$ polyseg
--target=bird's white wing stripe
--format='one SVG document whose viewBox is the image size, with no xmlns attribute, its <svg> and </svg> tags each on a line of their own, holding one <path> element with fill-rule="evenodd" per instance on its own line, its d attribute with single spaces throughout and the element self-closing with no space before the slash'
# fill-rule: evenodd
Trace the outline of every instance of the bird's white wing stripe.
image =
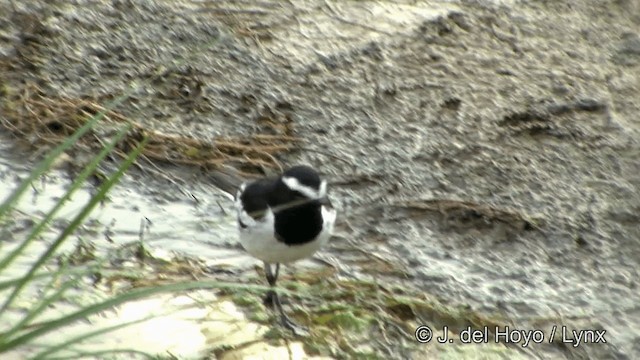
<svg viewBox="0 0 640 360">
<path fill-rule="evenodd" d="M 243 207 L 241 197 L 242 192 L 246 189 L 246 183 L 243 183 L 239 189 L 236 195 L 235 202 L 235 207 L 237 212 L 238 220 L 243 224 L 248 227 L 255 226 L 256 222 L 245 210 Z"/>
</svg>

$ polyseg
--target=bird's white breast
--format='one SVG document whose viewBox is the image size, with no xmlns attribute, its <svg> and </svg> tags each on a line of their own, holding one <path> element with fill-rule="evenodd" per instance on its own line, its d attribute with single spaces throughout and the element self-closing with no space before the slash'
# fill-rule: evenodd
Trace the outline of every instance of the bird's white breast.
<svg viewBox="0 0 640 360">
<path fill-rule="evenodd" d="M 240 241 L 242 245 L 249 254 L 258 259 L 268 263 L 289 263 L 304 258 L 309 257 L 326 244 L 332 233 L 336 217 L 336 210 L 322 206 L 321 210 L 322 212 L 323 224 L 321 232 L 310 242 L 302 244 L 290 245 L 285 244 L 277 240 L 274 233 L 274 214 L 269 208 L 264 217 L 258 220 L 254 220 L 240 208 L 238 213 L 239 219 L 248 227 L 244 228 L 239 226 L 240 237 Z"/>
</svg>

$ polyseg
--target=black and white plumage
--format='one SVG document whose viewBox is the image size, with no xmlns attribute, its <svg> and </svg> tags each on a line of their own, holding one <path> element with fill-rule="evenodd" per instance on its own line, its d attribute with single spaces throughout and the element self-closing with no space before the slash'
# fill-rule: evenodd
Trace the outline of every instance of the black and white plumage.
<svg viewBox="0 0 640 360">
<path fill-rule="evenodd" d="M 311 256 L 327 242 L 331 235 L 336 217 L 336 213 L 327 197 L 327 182 L 321 179 L 313 168 L 306 166 L 295 166 L 287 170 L 280 176 L 262 179 L 243 184 L 236 195 L 236 205 L 240 242 L 250 255 L 264 262 L 266 275 L 270 286 L 275 287 L 280 263 L 288 263 Z M 283 322 L 287 327 L 295 326 L 284 314 L 277 293 L 271 291 L 268 295 L 267 300 L 280 309 Z M 271 264 L 275 265 L 275 274 L 271 268 Z"/>
</svg>

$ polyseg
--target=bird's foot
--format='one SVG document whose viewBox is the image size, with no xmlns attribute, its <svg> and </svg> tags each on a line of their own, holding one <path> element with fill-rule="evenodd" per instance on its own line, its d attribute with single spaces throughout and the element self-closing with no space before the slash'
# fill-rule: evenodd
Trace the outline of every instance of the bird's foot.
<svg viewBox="0 0 640 360">
<path fill-rule="evenodd" d="M 276 309 L 279 313 L 280 317 L 280 323 L 282 327 L 292 332 L 296 336 L 301 336 L 305 337 L 310 335 L 309 330 L 305 327 L 301 326 L 297 324 L 288 317 L 285 313 L 283 309 L 281 301 L 279 296 L 275 290 L 269 290 L 266 294 L 263 300 L 265 306 Z"/>
<path fill-rule="evenodd" d="M 281 316 L 280 321 L 282 326 L 286 329 L 292 332 L 295 336 L 308 337 L 310 334 L 309 329 L 300 325 L 297 324 L 284 314 L 281 314 Z"/>
</svg>

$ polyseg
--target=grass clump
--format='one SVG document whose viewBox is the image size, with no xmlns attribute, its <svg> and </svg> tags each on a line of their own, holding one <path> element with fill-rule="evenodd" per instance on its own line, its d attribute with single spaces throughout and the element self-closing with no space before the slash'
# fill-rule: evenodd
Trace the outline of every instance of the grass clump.
<svg viewBox="0 0 640 360">
<path fill-rule="evenodd" d="M 43 269 L 52 263 L 58 250 L 83 223 L 92 210 L 104 199 L 107 193 L 118 181 L 132 164 L 146 143 L 145 137 L 137 145 L 124 159 L 115 172 L 106 179 L 88 202 L 52 242 L 48 244 L 42 253 L 23 275 L 3 282 L 1 288 L 8 292 L 0 307 L 0 318 L 9 318 L 8 314 L 14 307 L 22 292 L 31 284 L 43 285 L 43 297 L 34 301 L 21 318 L 4 322 L 5 327 L 0 335 L 0 354 L 24 345 L 44 334 L 64 326 L 83 316 L 100 311 L 105 306 L 90 306 L 71 316 L 62 316 L 57 319 L 37 322 L 46 309 L 62 299 L 67 291 L 76 286 L 82 276 L 92 273 L 94 269 L 86 268 L 81 271 L 70 271 L 70 264 L 84 263 L 95 258 L 89 244 L 79 244 L 76 252 L 67 258 L 58 257 L 59 265 L 54 272 Z M 112 138 L 91 160 L 77 176 L 67 191 L 42 219 L 36 220 L 29 234 L 21 241 L 17 247 L 0 258 L 0 273 L 9 272 L 11 266 L 17 258 L 26 253 L 29 247 L 48 227 L 56 214 L 70 197 L 79 189 L 96 170 L 98 166 L 112 151 L 131 129 L 131 125 L 123 125 Z M 58 157 L 73 146 L 81 137 L 89 132 L 92 128 L 106 113 L 106 109 L 83 122 L 82 126 L 54 149 L 35 167 L 31 173 L 11 194 L 0 206 L 0 221 L 4 223 L 11 217 L 16 203 L 36 180 L 52 167 Z M 123 96 L 115 100 L 110 106 L 115 106 L 127 96 Z M 41 354 L 42 358 L 50 352 L 45 350 Z"/>
<path fill-rule="evenodd" d="M 61 332 L 64 328 L 125 303 L 162 293 L 181 292 L 198 289 L 242 289 L 243 285 L 224 283 L 213 281 L 147 282 L 130 271 L 106 269 L 106 262 L 97 258 L 93 244 L 80 239 L 74 251 L 65 255 L 60 254 L 59 249 L 76 235 L 94 209 L 106 199 L 108 193 L 118 182 L 130 167 L 149 141 L 147 136 L 128 123 L 119 126 L 104 145 L 78 173 L 64 195 L 40 218 L 31 219 L 28 233 L 12 250 L 0 253 L 0 274 L 5 275 L 0 283 L 0 345 L 0 359 L 6 354 L 21 349 L 29 349 L 33 359 L 50 359 L 75 357 L 75 346 L 87 340 L 149 319 L 139 319 L 89 331 L 45 345 L 38 342 L 46 335 Z M 82 122 L 78 128 L 44 157 L 31 173 L 0 205 L 0 223 L 2 227 L 15 225 L 16 204 L 38 178 L 54 167 L 58 158 L 89 133 L 106 113 L 129 95 L 123 95 L 99 112 Z M 55 216 L 76 191 L 89 182 L 96 172 L 100 163 L 109 158 L 122 159 L 112 173 L 103 175 L 92 196 L 70 221 L 66 222 L 52 241 L 46 243 L 38 256 L 24 270 L 17 260 L 35 252 L 35 240 L 41 238 L 44 232 L 50 229 Z M 89 304 L 82 300 L 80 305 L 72 299 L 85 298 L 82 286 L 85 279 L 97 276 L 114 281 L 118 278 L 133 279 L 132 284 L 138 281 L 138 286 L 130 286 L 123 291 L 114 295 L 91 297 Z M 173 358 L 172 355 L 158 357 L 135 350 L 114 349 L 110 351 L 97 353 L 77 352 L 78 357 L 87 356 L 110 357 L 122 354 L 152 359 L 157 358 Z M 137 246 L 137 254 L 141 261 L 149 256 L 141 241 Z M 63 303 L 62 309 L 72 308 L 52 316 L 48 309 L 57 307 Z M 27 301 L 26 290 L 39 289 L 37 297 L 29 296 Z M 126 139 L 129 152 L 123 153 L 119 144 Z M 3 235 L 11 235 L 3 231 Z"/>
<path fill-rule="evenodd" d="M 300 324 L 310 328 L 312 334 L 303 340 L 307 354 L 328 355 L 338 358 L 375 359 L 394 357 L 410 357 L 425 350 L 423 345 L 417 343 L 414 337 L 415 328 L 419 325 L 428 325 L 435 329 L 447 325 L 454 332 L 461 330 L 468 325 L 477 328 L 505 323 L 501 319 L 486 317 L 466 307 L 447 304 L 427 295 L 401 287 L 378 283 L 372 280 L 358 279 L 341 279 L 328 275 L 326 269 L 316 272 L 297 273 L 294 280 L 283 278 L 280 287 L 287 289 L 296 289 L 295 297 L 291 299 L 289 315 Z M 234 301 L 240 306 L 246 305 L 247 312 L 271 314 L 261 303 L 258 294 L 246 294 Z M 286 338 L 288 334 L 274 330 L 271 335 L 274 340 Z"/>
</svg>

